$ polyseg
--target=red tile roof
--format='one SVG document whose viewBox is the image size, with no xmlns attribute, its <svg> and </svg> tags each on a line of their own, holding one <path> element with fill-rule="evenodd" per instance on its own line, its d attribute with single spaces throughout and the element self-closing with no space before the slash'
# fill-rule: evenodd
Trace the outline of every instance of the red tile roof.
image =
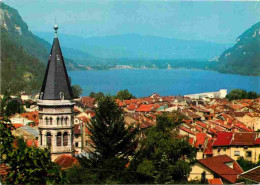
<svg viewBox="0 0 260 185">
<path fill-rule="evenodd" d="M 206 133 L 198 133 L 196 134 L 196 138 L 195 147 L 198 148 L 199 148 L 199 146 L 200 144 L 203 148 L 204 146 L 204 144 L 206 140 Z"/>
<path fill-rule="evenodd" d="M 198 132 L 202 132 L 202 128 L 196 125 L 195 127 Z"/>
<path fill-rule="evenodd" d="M 260 145 L 260 137 L 258 139 L 257 137 L 255 141 L 254 144 L 259 145 Z"/>
<path fill-rule="evenodd" d="M 122 107 L 126 105 L 119 99 L 116 99 L 116 104 L 117 102 L 118 106 Z"/>
<path fill-rule="evenodd" d="M 240 133 L 234 133 L 233 138 L 231 142 L 231 145 L 254 145 L 256 136 L 256 133 L 242 133 L 238 132 Z"/>
<path fill-rule="evenodd" d="M 233 133 L 231 132 L 219 132 L 217 135 L 217 139 L 214 141 L 213 146 L 225 146 L 230 145 L 232 139 Z"/>
<path fill-rule="evenodd" d="M 71 156 L 67 154 L 64 154 L 60 156 L 55 159 L 54 162 L 61 166 L 63 168 L 61 169 L 66 169 L 78 164 L 78 162 L 76 158 Z"/>
<path fill-rule="evenodd" d="M 204 123 L 200 121 L 196 121 L 195 123 L 200 126 L 204 128 L 207 128 L 208 127 L 207 124 Z"/>
<path fill-rule="evenodd" d="M 93 98 L 85 96 L 86 97 L 81 97 L 80 100 L 80 102 L 86 106 L 90 107 L 94 107 L 95 102 L 95 98 Z"/>
<path fill-rule="evenodd" d="M 180 126 L 180 129 L 190 134 L 194 135 L 196 134 L 189 129 L 183 126 Z"/>
<path fill-rule="evenodd" d="M 137 99 L 132 99 L 130 100 L 124 100 L 124 103 L 127 105 L 134 104 L 139 100 Z"/>
<path fill-rule="evenodd" d="M 220 179 L 222 178 L 217 178 L 213 179 L 208 179 L 208 183 L 214 185 L 223 184 L 222 180 Z"/>
<path fill-rule="evenodd" d="M 213 146 L 213 140 L 214 142 L 213 138 L 209 138 L 207 144 L 207 145 L 204 151 L 203 152 L 204 154 L 213 155 L 213 149 L 212 144 Z"/>
<path fill-rule="evenodd" d="M 38 118 L 39 114 L 39 111 L 35 111 L 31 112 L 21 113 L 20 115 L 27 118 L 28 119 L 32 121 L 37 125 L 38 125 L 39 121 L 39 116 Z"/>
<path fill-rule="evenodd" d="M 130 110 L 134 110 L 139 106 L 137 104 L 131 104 L 127 106 L 126 109 Z"/>
<path fill-rule="evenodd" d="M 38 147 L 38 140 L 35 140 L 29 139 L 27 140 L 26 141 L 26 145 L 30 147 Z"/>
<path fill-rule="evenodd" d="M 18 127 L 23 127 L 25 125 L 17 123 L 16 123 L 11 124 L 16 128 L 14 129 L 20 128 Z"/>
<path fill-rule="evenodd" d="M 140 107 L 136 109 L 136 112 L 148 112 L 152 111 L 153 107 L 154 109 L 154 104 L 144 104 L 140 105 Z"/>
<path fill-rule="evenodd" d="M 235 160 L 226 155 L 218 155 L 220 156 L 210 157 L 205 159 L 201 159 L 197 161 L 218 175 L 226 180 L 231 183 L 235 183 L 237 179 L 237 176 L 243 172 L 243 171 L 239 166 Z M 224 163 L 231 163 L 232 161 L 234 167 L 232 168 L 230 167 L 226 164 Z"/>
<path fill-rule="evenodd" d="M 241 131 L 241 129 L 245 131 L 252 132 L 253 132 L 253 130 L 249 128 L 244 124 L 240 122 L 238 122 L 234 124 L 234 126 L 240 129 Z"/>
<path fill-rule="evenodd" d="M 251 180 L 257 183 L 260 183 L 260 174 L 259 176 L 260 172 L 260 166 L 258 166 L 245 172 L 238 176 L 240 177 Z"/>
</svg>

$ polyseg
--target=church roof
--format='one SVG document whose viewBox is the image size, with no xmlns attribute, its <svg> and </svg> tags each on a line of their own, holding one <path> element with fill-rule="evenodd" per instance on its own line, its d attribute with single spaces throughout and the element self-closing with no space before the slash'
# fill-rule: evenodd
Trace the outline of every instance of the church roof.
<svg viewBox="0 0 260 185">
<path fill-rule="evenodd" d="M 57 36 L 55 36 L 54 40 L 53 41 L 51 52 L 49 58 L 48 63 L 43 82 L 40 95 L 40 99 L 45 100 L 58 100 L 62 99 L 67 100 L 71 100 L 73 97 L 72 90 L 64 61 L 60 46 L 59 41 Z M 56 35 L 57 35 L 57 31 L 58 27 L 56 26 L 54 27 L 55 31 Z"/>
</svg>

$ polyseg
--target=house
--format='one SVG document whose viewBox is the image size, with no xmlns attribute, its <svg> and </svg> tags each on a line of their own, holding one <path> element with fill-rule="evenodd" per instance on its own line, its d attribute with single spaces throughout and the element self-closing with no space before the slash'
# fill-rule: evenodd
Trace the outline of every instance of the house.
<svg viewBox="0 0 260 185">
<path fill-rule="evenodd" d="M 258 166 L 245 172 L 239 175 L 239 178 L 249 180 L 256 184 L 260 184 L 260 166 Z"/>
<path fill-rule="evenodd" d="M 232 158 L 232 159 L 236 160 L 240 157 L 242 157 L 249 161 L 256 162 L 259 160 L 260 150 L 260 135 L 256 133 L 248 132 L 235 132 L 237 133 L 229 132 L 219 132 L 216 139 L 213 144 L 213 156 L 216 156 L 225 154 Z"/>
<path fill-rule="evenodd" d="M 96 106 L 95 98 L 87 97 L 89 96 L 85 96 L 80 98 L 80 102 L 85 106 L 91 108 L 97 107 Z"/>
<path fill-rule="evenodd" d="M 23 126 L 21 127 L 20 127 L 14 130 L 12 130 L 12 134 L 16 137 L 21 137 L 21 136 L 26 140 L 37 140 L 39 136 L 39 132 L 38 129 L 35 128 L 37 127 Z"/>
<path fill-rule="evenodd" d="M 218 155 L 220 156 L 211 157 L 203 159 L 198 160 L 192 167 L 192 171 L 190 173 L 189 180 L 201 180 L 202 174 L 204 171 L 206 179 L 211 179 L 220 178 L 223 183 L 226 184 L 235 183 L 239 177 L 237 176 L 244 172 L 237 162 L 228 156 L 226 155 Z"/>
</svg>

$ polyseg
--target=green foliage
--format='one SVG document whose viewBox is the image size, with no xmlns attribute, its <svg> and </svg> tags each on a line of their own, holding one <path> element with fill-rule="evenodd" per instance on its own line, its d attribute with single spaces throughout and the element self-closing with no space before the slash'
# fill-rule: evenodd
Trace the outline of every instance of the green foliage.
<svg viewBox="0 0 260 185">
<path fill-rule="evenodd" d="M 119 91 L 118 91 L 116 95 L 116 98 L 122 100 L 129 100 L 135 98 L 127 89 Z"/>
<path fill-rule="evenodd" d="M 260 22 L 258 22 L 247 30 L 242 34 L 238 37 L 236 44 L 232 47 L 223 52 L 219 59 L 219 71 L 222 72 L 229 73 L 233 73 L 245 75 L 255 75 L 259 76 L 260 74 L 260 62 L 259 64 L 260 57 L 259 46 L 260 42 L 260 38 L 259 34 L 254 35 L 260 27 Z"/>
<path fill-rule="evenodd" d="M 79 98 L 79 97 L 82 93 L 82 88 L 78 85 L 73 85 L 72 88 L 73 95 L 74 97 L 72 98 Z"/>
<path fill-rule="evenodd" d="M 9 153 L 10 158 L 7 163 L 10 168 L 10 172 L 7 177 L 6 181 L 10 183 L 19 184 L 31 183 L 32 184 L 42 184 L 47 182 L 50 183 L 58 183 L 62 181 L 62 175 L 60 167 L 51 161 L 50 153 L 48 149 L 42 149 L 35 147 L 27 147 L 23 140 L 20 139 L 18 143 L 18 148 Z"/>
<path fill-rule="evenodd" d="M 120 108 L 112 97 L 107 96 L 101 99 L 98 103 L 98 108 L 94 110 L 96 115 L 87 126 L 91 133 L 90 137 L 94 144 L 95 150 L 95 154 L 99 156 L 99 158 L 106 159 L 113 157 L 125 157 L 129 155 L 133 150 L 135 143 L 131 140 L 135 137 L 136 129 L 132 130 L 132 127 L 125 128 L 125 124 L 122 109 Z"/>
<path fill-rule="evenodd" d="M 9 155 L 13 150 L 13 142 L 14 138 L 12 134 L 11 130 L 14 129 L 14 128 L 9 120 L 5 117 L 4 118 L 0 120 L 0 150 L 1 162 L 5 162 L 9 160 L 10 159 L 10 155 Z"/>
<path fill-rule="evenodd" d="M 1 45 L 2 43 L 1 52 L 1 92 L 12 92 L 12 94 L 17 93 L 24 91 L 31 93 L 37 91 L 40 87 L 45 68 L 44 65 L 35 58 L 32 57 L 25 52 L 22 47 L 15 44 L 10 38 L 9 34 L 5 30 L 1 29 Z"/>
<path fill-rule="evenodd" d="M 139 149 L 133 159 L 130 166 L 132 170 L 134 170 L 148 177 L 146 181 L 140 183 L 171 183 L 179 181 L 186 181 L 191 169 L 190 165 L 195 161 L 196 153 L 196 149 L 189 145 L 187 138 L 179 138 L 175 130 L 180 123 L 182 117 L 177 113 L 175 112 L 169 115 L 164 114 L 157 117 L 158 122 L 156 127 L 149 128 L 145 134 L 146 138 L 141 141 L 140 151 Z M 156 169 L 154 170 L 146 169 L 144 164 L 150 164 L 146 166 L 151 166 L 151 169 Z"/>
<path fill-rule="evenodd" d="M 103 92 L 97 92 L 99 93 L 91 92 L 89 95 L 89 96 L 98 100 L 104 98 L 105 96 Z"/>
<path fill-rule="evenodd" d="M 126 128 L 125 125 L 122 109 L 118 106 L 113 97 L 107 96 L 98 100 L 98 108 L 95 109 L 95 113 L 96 115 L 87 126 L 87 127 L 91 134 L 90 137 L 94 144 L 91 146 L 96 150 L 90 153 L 90 157 L 86 158 L 87 157 L 78 158 L 79 161 L 82 167 L 92 170 L 92 175 L 97 176 L 98 181 L 105 183 L 122 183 L 126 181 L 124 180 L 125 174 L 125 166 L 129 160 L 129 156 L 133 153 L 136 146 L 135 135 L 137 130 L 130 126 Z M 69 179 L 70 182 L 74 179 Z"/>
<path fill-rule="evenodd" d="M 18 102 L 20 101 L 14 100 L 10 100 L 7 104 L 5 111 L 6 115 L 9 116 L 10 116 L 17 113 L 21 113 L 25 112 L 25 111 L 22 104 L 20 103 Z"/>
<path fill-rule="evenodd" d="M 260 97 L 257 93 L 252 91 L 248 92 L 244 90 L 240 89 L 233 89 L 233 90 L 229 92 L 226 96 L 226 98 L 230 101 L 240 99 L 255 99 L 259 97 Z"/>
<path fill-rule="evenodd" d="M 245 171 L 247 171 L 251 169 L 260 165 L 260 157 L 258 160 L 259 160 L 257 163 L 255 163 L 251 162 L 253 161 L 249 161 L 243 158 L 244 157 L 239 157 L 239 159 L 237 161 L 241 168 Z"/>
<path fill-rule="evenodd" d="M 50 151 L 47 149 L 42 149 L 34 147 L 28 147 L 22 138 L 16 139 L 17 147 L 14 148 L 14 137 L 10 131 L 14 128 L 10 122 L 5 118 L 1 120 L 0 129 L 0 145 L 1 163 L 5 164 L 10 168 L 7 176 L 4 183 L 9 184 L 44 184 L 49 183 L 47 184 L 65 183 L 64 175 L 61 171 L 60 167 L 51 161 L 50 155 Z"/>
<path fill-rule="evenodd" d="M 84 168 L 80 166 L 73 166 L 73 167 L 66 170 L 66 177 L 69 184 L 97 184 L 101 182 L 99 181 L 96 173 L 93 173 L 93 171 L 86 168 Z"/>
</svg>

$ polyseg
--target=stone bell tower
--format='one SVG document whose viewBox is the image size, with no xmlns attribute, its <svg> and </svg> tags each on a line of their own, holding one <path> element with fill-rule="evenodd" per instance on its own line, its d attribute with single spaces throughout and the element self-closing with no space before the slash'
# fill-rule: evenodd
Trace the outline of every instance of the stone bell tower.
<svg viewBox="0 0 260 185">
<path fill-rule="evenodd" d="M 43 82 L 40 94 L 38 103 L 39 111 L 39 137 L 38 142 L 40 147 L 49 147 L 51 151 L 52 160 L 53 160 L 62 154 L 68 154 L 73 155 L 74 151 L 73 143 L 74 135 L 73 130 L 74 126 L 73 121 L 74 115 L 73 110 L 74 104 L 72 90 L 62 54 L 59 42 L 57 35 L 58 26 L 56 24 L 54 27 L 55 33 L 55 37 L 53 41 L 51 52 L 48 61 L 48 63 Z"/>
</svg>

